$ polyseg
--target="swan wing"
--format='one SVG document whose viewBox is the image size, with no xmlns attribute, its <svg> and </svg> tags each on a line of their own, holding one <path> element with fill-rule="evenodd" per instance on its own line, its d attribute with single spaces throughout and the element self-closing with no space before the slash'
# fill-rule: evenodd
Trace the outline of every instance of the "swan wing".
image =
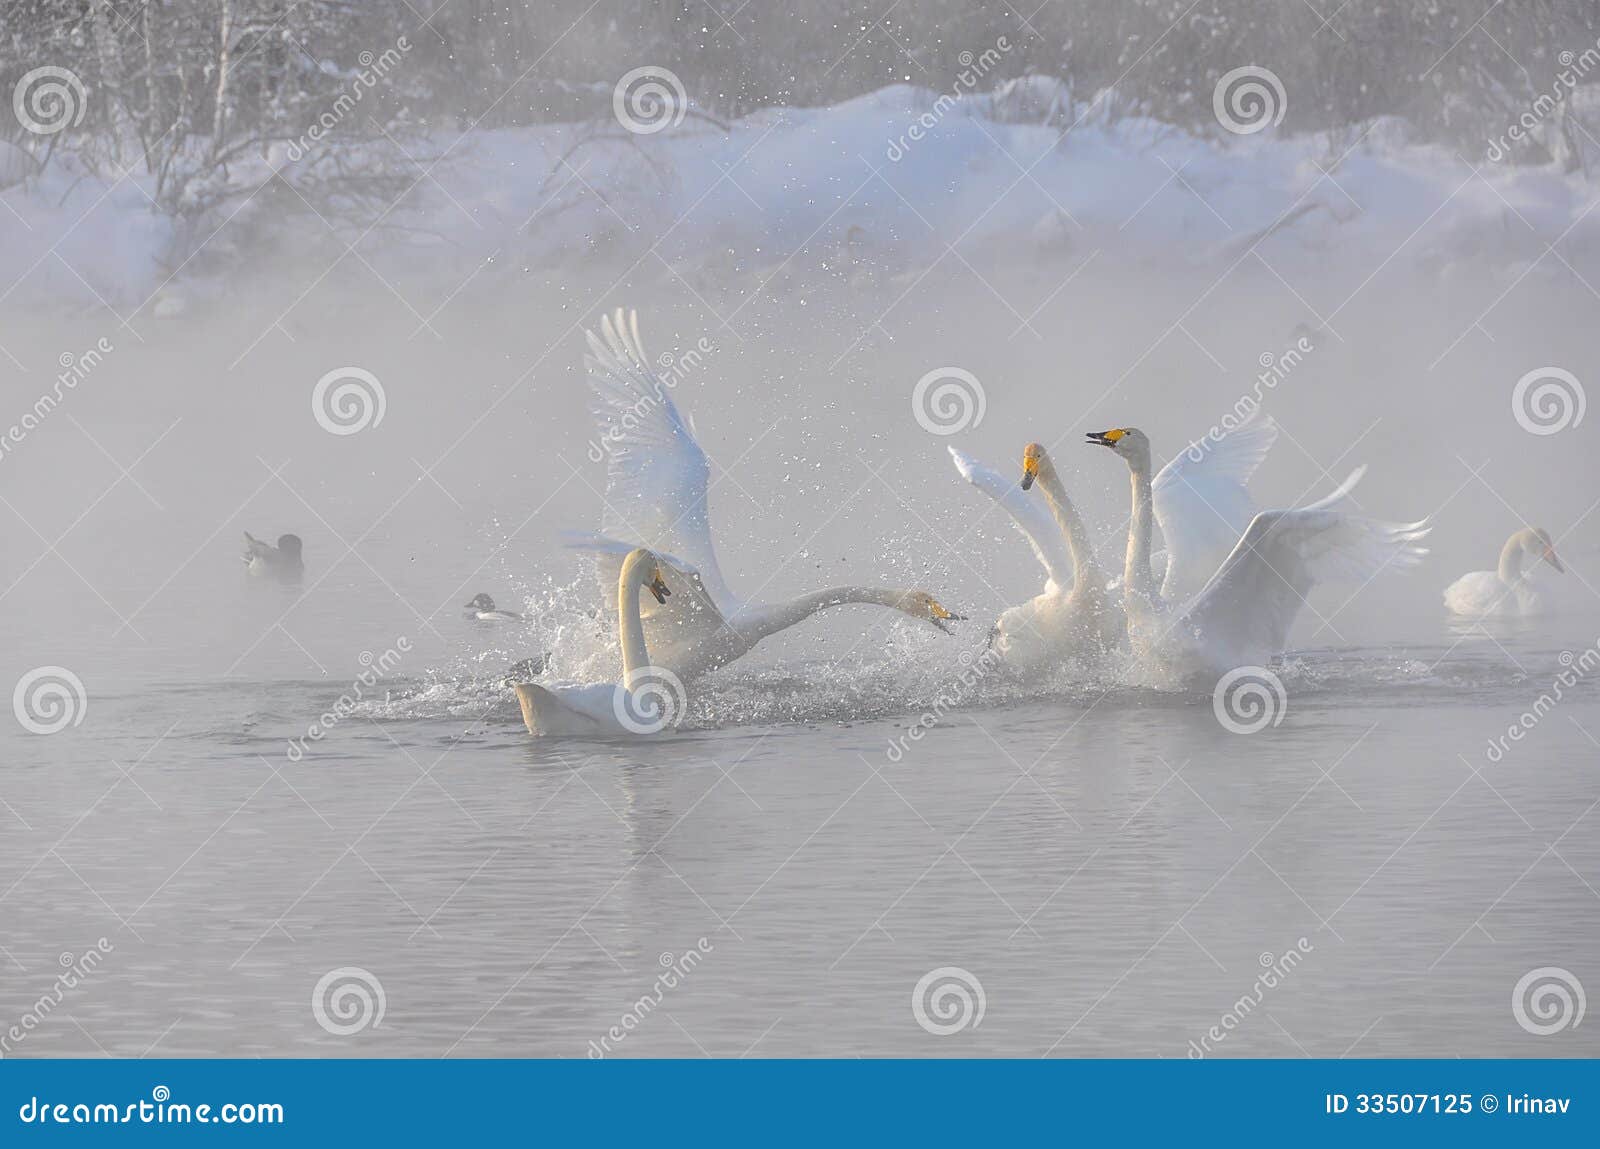
<svg viewBox="0 0 1600 1149">
<path fill-rule="evenodd" d="M 665 603 L 659 603 L 649 594 L 640 594 L 640 618 L 645 630 L 647 648 L 653 652 L 685 644 L 698 644 L 708 641 L 727 626 L 724 615 L 706 586 L 702 573 L 683 558 L 655 550 L 670 594 Z M 595 533 L 563 532 L 566 547 L 590 552 L 596 556 L 598 576 L 609 603 L 614 604 L 623 560 L 642 543 L 624 541 Z"/>
<path fill-rule="evenodd" d="M 637 539 L 652 550 L 680 555 L 700 575 L 715 601 L 728 611 L 735 605 L 720 571 L 710 532 L 707 501 L 709 461 L 670 396 L 674 382 L 663 379 L 650 363 L 638 334 L 637 313 L 620 311 L 602 318 L 600 333 L 585 331 L 588 349 L 584 361 L 592 394 L 591 411 L 608 458 L 606 499 L 602 522 L 603 534 Z"/>
<path fill-rule="evenodd" d="M 1277 439 L 1279 429 L 1272 417 L 1254 417 L 1219 438 L 1193 441 L 1161 469 L 1152 482 L 1153 509 L 1170 557 L 1160 590 L 1167 601 L 1182 601 L 1197 592 L 1216 571 L 1250 523 L 1257 509 L 1245 486 Z"/>
<path fill-rule="evenodd" d="M 1073 585 L 1073 568 L 1067 543 L 1042 498 L 1030 498 L 1018 483 L 951 446 L 949 451 L 957 469 L 970 484 L 987 494 L 1009 513 L 1014 525 L 1025 537 L 1053 583 L 1064 591 Z"/>
<path fill-rule="evenodd" d="M 1427 520 L 1413 523 L 1389 523 L 1350 513 L 1343 507 L 1364 469 L 1357 471 L 1329 497 L 1301 509 L 1263 511 L 1255 516 L 1224 563 L 1199 594 L 1182 610 L 1182 620 L 1214 665 L 1231 667 L 1266 660 L 1285 649 L 1291 627 L 1312 586 L 1325 581 L 1366 581 L 1387 568 L 1402 569 L 1416 565 L 1428 552 L 1420 544 L 1431 528 Z"/>
</svg>

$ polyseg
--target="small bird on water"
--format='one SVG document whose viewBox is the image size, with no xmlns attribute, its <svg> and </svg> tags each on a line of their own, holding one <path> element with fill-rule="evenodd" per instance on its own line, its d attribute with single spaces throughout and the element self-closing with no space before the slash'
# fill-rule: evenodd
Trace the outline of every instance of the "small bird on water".
<svg viewBox="0 0 1600 1149">
<path fill-rule="evenodd" d="M 286 582 L 298 581 L 304 573 L 301 538 L 293 534 L 284 534 L 279 537 L 275 546 L 255 538 L 248 532 L 244 532 L 245 548 L 242 557 L 250 576 Z"/>
<path fill-rule="evenodd" d="M 496 608 L 494 601 L 488 593 L 479 593 L 464 606 L 465 618 L 483 621 L 521 621 L 523 616 L 521 614 Z"/>
</svg>

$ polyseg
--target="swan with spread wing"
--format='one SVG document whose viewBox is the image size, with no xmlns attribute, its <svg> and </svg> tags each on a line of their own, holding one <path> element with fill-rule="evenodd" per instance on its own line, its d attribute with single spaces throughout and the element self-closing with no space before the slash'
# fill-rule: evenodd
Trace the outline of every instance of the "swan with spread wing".
<svg viewBox="0 0 1600 1149">
<path fill-rule="evenodd" d="M 991 633 L 991 644 L 1009 668 L 1028 672 L 1062 662 L 1092 659 L 1119 645 L 1122 617 L 1107 592 L 1107 579 L 1096 558 L 1088 531 L 1066 492 L 1044 447 L 1036 442 L 1025 448 L 1021 483 L 1009 481 L 998 472 L 950 446 L 950 454 L 962 476 L 1006 510 L 1044 568 L 1047 582 L 1039 595 L 1001 613 Z M 1037 482 L 1044 499 L 1043 503 L 1025 493 Z"/>
<path fill-rule="evenodd" d="M 653 369 L 638 333 L 637 313 L 620 311 L 602 320 L 600 333 L 586 332 L 588 347 L 585 364 L 593 396 L 591 409 L 608 450 L 608 473 L 601 533 L 569 535 L 567 545 L 597 553 L 603 581 L 614 582 L 620 560 L 637 546 L 648 546 L 658 557 L 668 581 L 679 592 L 668 602 L 644 603 L 640 618 L 654 663 L 686 680 L 730 663 L 767 638 L 831 607 L 865 603 L 894 610 L 948 632 L 948 622 L 960 619 L 925 591 L 852 585 L 829 587 L 784 602 L 762 603 L 735 596 L 722 575 L 712 539 L 708 502 L 709 468 L 707 458 L 670 395 L 671 385 Z"/>
<path fill-rule="evenodd" d="M 1370 579 L 1385 569 L 1413 567 L 1428 553 L 1420 544 L 1431 528 L 1427 522 L 1388 523 L 1353 514 L 1346 509 L 1350 494 L 1366 470 L 1360 467 L 1330 496 L 1302 508 L 1261 511 L 1253 516 L 1224 560 L 1196 595 L 1170 602 L 1156 589 L 1149 565 L 1153 513 L 1150 440 L 1135 427 L 1088 434 L 1088 442 L 1111 449 L 1129 465 L 1132 492 L 1132 514 L 1125 557 L 1123 599 L 1134 657 L 1159 676 L 1174 681 L 1192 680 L 1249 665 L 1264 665 L 1285 649 L 1290 629 L 1311 588 L 1321 581 Z"/>
<path fill-rule="evenodd" d="M 1007 511 L 1045 569 L 1047 580 L 1042 594 L 1001 614 L 991 639 L 1010 665 L 1028 669 L 1055 661 L 1098 655 L 1120 643 L 1125 626 L 1120 604 L 1095 557 L 1092 541 L 1045 448 L 1036 442 L 1025 448 L 1020 485 L 951 447 L 952 459 L 967 481 L 990 496 Z M 1224 561 L 1256 512 L 1245 486 L 1275 441 L 1279 430 L 1271 417 L 1251 418 L 1215 442 L 1194 443 L 1163 467 L 1150 484 L 1154 517 L 1168 546 L 1155 557 L 1164 563 L 1160 594 L 1169 601 L 1192 597 Z M 1044 498 L 1044 505 L 1024 494 L 1036 481 Z"/>
</svg>

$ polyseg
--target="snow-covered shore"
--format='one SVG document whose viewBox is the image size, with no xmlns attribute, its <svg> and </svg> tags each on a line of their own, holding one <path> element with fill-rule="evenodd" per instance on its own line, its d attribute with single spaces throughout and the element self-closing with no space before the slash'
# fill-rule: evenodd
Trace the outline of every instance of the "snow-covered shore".
<svg viewBox="0 0 1600 1149">
<path fill-rule="evenodd" d="M 378 221 L 380 208 L 323 222 L 268 178 L 276 168 L 293 184 L 296 165 L 286 150 L 233 167 L 228 176 L 241 190 L 213 214 L 180 227 L 152 207 L 149 183 L 137 171 L 111 182 L 60 158 L 39 177 L 0 191 L 0 288 L 12 305 L 69 301 L 159 313 L 180 311 L 186 294 L 235 280 L 269 254 L 327 249 L 334 233 L 389 274 L 443 276 L 454 282 L 491 257 L 534 272 L 579 262 L 625 266 L 656 254 L 692 283 L 751 274 L 765 281 L 800 253 L 843 270 L 869 265 L 878 276 L 911 276 L 954 247 L 963 260 L 1114 249 L 1136 259 L 1197 265 L 1238 257 L 1255 243 L 1286 260 L 1324 260 L 1330 251 L 1368 253 L 1447 267 L 1461 259 L 1484 260 L 1515 270 L 1560 239 L 1568 254 L 1595 246 L 1600 218 L 1589 214 L 1596 188 L 1583 176 L 1545 167 L 1518 167 L 1407 140 L 1405 124 L 1380 120 L 1343 136 L 1194 136 L 1148 120 L 1114 119 L 1054 102 L 1052 82 L 1036 79 L 952 102 L 924 89 L 896 85 L 828 108 L 776 108 L 722 127 L 695 116 L 660 134 L 633 136 L 616 125 L 559 124 L 434 136 L 420 142 L 400 184 L 411 186 Z"/>
</svg>

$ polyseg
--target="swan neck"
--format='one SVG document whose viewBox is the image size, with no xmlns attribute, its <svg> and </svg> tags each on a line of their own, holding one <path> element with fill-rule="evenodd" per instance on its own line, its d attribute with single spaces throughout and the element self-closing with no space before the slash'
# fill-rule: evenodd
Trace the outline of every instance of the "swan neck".
<svg viewBox="0 0 1600 1149">
<path fill-rule="evenodd" d="M 1511 536 L 1503 546 L 1499 559 L 1497 571 L 1499 579 L 1505 583 L 1514 583 L 1522 577 L 1525 554 L 1523 543 L 1524 533 L 1520 531 Z"/>
<path fill-rule="evenodd" d="M 1079 587 L 1101 582 L 1098 565 L 1090 537 L 1082 520 L 1053 467 L 1040 467 L 1038 479 L 1051 513 L 1067 541 L 1073 562 L 1074 586 Z"/>
<path fill-rule="evenodd" d="M 1147 596 L 1152 590 L 1150 560 L 1153 505 L 1149 463 L 1130 462 L 1132 498 L 1132 510 L 1124 570 L 1124 585 L 1133 591 Z"/>
<path fill-rule="evenodd" d="M 769 608 L 741 629 L 758 639 L 796 625 L 815 614 L 835 606 L 850 604 L 871 604 L 896 608 L 907 592 L 888 588 L 842 585 L 808 593 Z"/>
<path fill-rule="evenodd" d="M 637 671 L 649 666 L 650 662 L 640 610 L 640 591 L 648 581 L 649 557 L 642 555 L 630 555 L 623 565 L 618 583 L 618 615 L 625 683 Z"/>
</svg>

